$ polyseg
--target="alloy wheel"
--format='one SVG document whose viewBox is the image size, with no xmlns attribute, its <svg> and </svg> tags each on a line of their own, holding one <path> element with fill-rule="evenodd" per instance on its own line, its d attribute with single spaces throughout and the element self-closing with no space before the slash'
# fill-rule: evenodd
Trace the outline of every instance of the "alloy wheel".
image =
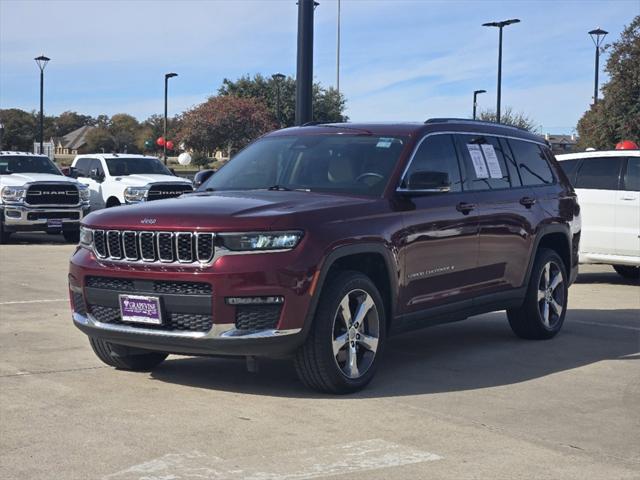
<svg viewBox="0 0 640 480">
<path fill-rule="evenodd" d="M 538 303 L 540 316 L 544 325 L 548 329 L 552 329 L 561 319 L 566 303 L 563 274 L 561 269 L 554 261 L 548 261 L 543 268 L 538 287 L 537 299 Z"/>
<path fill-rule="evenodd" d="M 341 372 L 347 377 L 353 379 L 363 376 L 372 365 L 378 350 L 379 337 L 380 333 L 379 314 L 373 298 L 365 290 L 357 289 L 349 292 L 342 299 L 334 316 L 332 345 L 334 358 Z"/>
</svg>

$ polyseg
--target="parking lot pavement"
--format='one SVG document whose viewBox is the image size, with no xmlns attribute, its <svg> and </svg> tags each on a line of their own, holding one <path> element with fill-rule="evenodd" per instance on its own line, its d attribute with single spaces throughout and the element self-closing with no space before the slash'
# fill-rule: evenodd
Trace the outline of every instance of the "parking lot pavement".
<svg viewBox="0 0 640 480">
<path fill-rule="evenodd" d="M 587 266 L 570 292 L 570 308 L 562 334 L 548 342 L 521 341 L 511 334 L 503 311 L 390 339 L 379 374 L 369 388 L 356 395 L 337 397 L 309 393 L 298 381 L 288 361 L 261 361 L 258 373 L 247 373 L 244 362 L 232 359 L 171 357 L 152 373 L 122 372 L 103 366 L 94 356 L 84 335 L 71 325 L 66 286 L 67 260 L 74 248 L 53 237 L 33 235 L 32 242 L 0 246 L 0 477 L 8 479 L 236 479 L 273 480 L 319 478 L 347 474 L 354 479 L 520 479 L 640 479 L 640 288 L 619 278 L 610 267 Z"/>
</svg>

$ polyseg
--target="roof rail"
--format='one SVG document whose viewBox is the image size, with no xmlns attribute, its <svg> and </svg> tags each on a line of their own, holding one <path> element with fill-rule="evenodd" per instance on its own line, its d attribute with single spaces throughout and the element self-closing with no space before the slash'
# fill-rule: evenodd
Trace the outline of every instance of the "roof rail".
<svg viewBox="0 0 640 480">
<path fill-rule="evenodd" d="M 314 121 L 310 121 L 301 125 L 302 127 L 307 126 L 311 126 L 323 124 L 328 122 Z"/>
<path fill-rule="evenodd" d="M 517 130 L 532 133 L 525 129 L 525 128 L 488 121 L 480 120 L 476 120 L 465 118 L 430 118 L 424 122 L 425 124 L 440 123 L 450 123 L 448 122 L 464 123 L 479 124 L 491 126 L 495 126 Z"/>
</svg>

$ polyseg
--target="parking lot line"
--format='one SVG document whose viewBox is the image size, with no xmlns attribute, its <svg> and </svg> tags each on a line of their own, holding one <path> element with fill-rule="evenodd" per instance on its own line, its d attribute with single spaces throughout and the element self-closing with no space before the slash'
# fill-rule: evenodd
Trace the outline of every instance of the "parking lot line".
<svg viewBox="0 0 640 480">
<path fill-rule="evenodd" d="M 380 439 L 372 439 L 336 445 L 289 451 L 271 458 L 259 455 L 226 460 L 197 451 L 186 453 L 172 453 L 103 477 L 103 480 L 151 480 L 187 478 L 215 479 L 274 480 L 296 479 L 301 480 L 352 473 L 433 461 L 443 459 L 438 455 Z"/>
<path fill-rule="evenodd" d="M 65 298 L 61 299 L 50 299 L 34 300 L 14 301 L 0 302 L 0 305 L 23 304 L 47 303 L 52 302 L 68 302 L 69 300 L 68 298 Z"/>
<path fill-rule="evenodd" d="M 636 331 L 640 331 L 640 327 L 607 323 L 593 322 L 578 320 L 571 320 L 570 323 L 575 323 L 587 325 L 606 327 L 613 328 Z"/>
</svg>

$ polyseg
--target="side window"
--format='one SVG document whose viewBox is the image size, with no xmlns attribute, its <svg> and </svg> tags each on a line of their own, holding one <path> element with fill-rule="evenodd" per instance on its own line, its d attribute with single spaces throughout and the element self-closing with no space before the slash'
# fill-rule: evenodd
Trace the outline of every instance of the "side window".
<svg viewBox="0 0 640 480">
<path fill-rule="evenodd" d="M 103 169 L 101 161 L 98 159 L 92 159 L 90 164 L 89 171 L 96 169 L 98 174 L 102 176 L 104 176 L 104 169 Z"/>
<path fill-rule="evenodd" d="M 640 157 L 629 157 L 626 172 L 624 178 L 624 189 L 628 191 L 640 191 Z"/>
<path fill-rule="evenodd" d="M 564 160 L 558 162 L 562 169 L 565 173 L 573 186 L 575 184 L 576 174 L 578 167 L 580 163 L 581 159 L 573 159 L 569 160 Z"/>
<path fill-rule="evenodd" d="M 623 157 L 600 157 L 596 158 L 584 158 L 578 172 L 576 181 L 574 185 L 575 188 L 609 190 L 618 190 L 620 170 L 623 162 Z"/>
<path fill-rule="evenodd" d="M 420 172 L 427 181 L 441 184 L 443 186 L 449 186 L 451 192 L 457 192 L 461 191 L 461 184 L 460 173 L 456 151 L 452 136 L 447 134 L 429 136 L 423 141 L 413 157 L 412 162 L 402 181 L 401 188 L 419 190 L 420 188 L 413 185 L 411 179 L 413 174 Z"/>
<path fill-rule="evenodd" d="M 538 144 L 526 141 L 509 139 L 509 143 L 514 154 L 517 162 L 520 175 L 523 185 L 530 186 L 548 185 L 554 182 L 553 174 L 544 153 Z"/>
<path fill-rule="evenodd" d="M 465 168 L 464 186 L 466 190 L 477 190 L 506 189 L 512 186 L 503 148 L 498 138 L 491 136 L 479 134 L 480 135 L 456 135 L 461 152 Z"/>
<path fill-rule="evenodd" d="M 75 168 L 77 172 L 77 176 L 82 177 L 88 177 L 89 173 L 89 166 L 92 159 L 88 158 L 80 158 L 76 164 Z"/>
</svg>

